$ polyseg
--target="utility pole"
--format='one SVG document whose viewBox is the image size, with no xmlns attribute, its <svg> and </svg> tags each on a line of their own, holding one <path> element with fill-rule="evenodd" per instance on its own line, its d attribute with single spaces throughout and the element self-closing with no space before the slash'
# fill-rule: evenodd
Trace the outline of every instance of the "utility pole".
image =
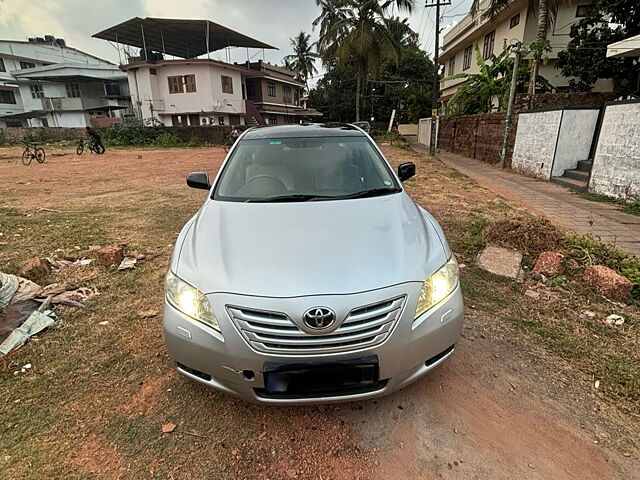
<svg viewBox="0 0 640 480">
<path fill-rule="evenodd" d="M 437 100 L 439 96 L 439 64 L 438 66 L 439 48 L 440 22 L 440 7 L 451 5 L 451 0 L 426 0 L 425 8 L 434 7 L 436 8 L 435 22 L 435 36 L 434 59 L 435 72 L 433 80 L 432 93 L 431 129 L 430 152 L 431 155 L 435 155 L 436 151 L 437 133 Z"/>
<path fill-rule="evenodd" d="M 519 67 L 521 44 L 519 41 L 516 45 L 512 76 L 510 90 L 509 101 L 508 103 L 505 121 L 505 127 L 500 154 L 499 165 L 501 169 L 504 168 L 505 161 L 511 122 L 513 105 L 515 98 L 517 83 L 517 74 Z"/>
</svg>

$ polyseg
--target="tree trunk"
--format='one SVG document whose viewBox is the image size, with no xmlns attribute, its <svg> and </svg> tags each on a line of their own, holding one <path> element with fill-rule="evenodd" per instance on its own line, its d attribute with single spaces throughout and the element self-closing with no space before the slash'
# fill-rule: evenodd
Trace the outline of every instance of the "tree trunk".
<svg viewBox="0 0 640 480">
<path fill-rule="evenodd" d="M 539 46 L 546 39 L 547 35 L 547 29 L 549 14 L 549 0 L 538 0 L 538 20 L 536 36 L 536 42 Z M 535 93 L 537 77 L 541 60 L 541 53 L 539 52 L 534 54 L 533 63 L 530 79 L 529 90 L 530 95 Z"/>
<path fill-rule="evenodd" d="M 361 81 L 361 72 L 359 71 L 357 76 L 356 91 L 356 99 L 355 106 L 356 110 L 355 121 L 358 122 L 360 121 L 360 113 Z"/>
</svg>

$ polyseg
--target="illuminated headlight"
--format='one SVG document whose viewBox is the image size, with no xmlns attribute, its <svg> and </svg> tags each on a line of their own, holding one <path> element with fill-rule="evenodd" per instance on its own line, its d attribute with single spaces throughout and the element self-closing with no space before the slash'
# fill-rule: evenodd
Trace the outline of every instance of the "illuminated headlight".
<svg viewBox="0 0 640 480">
<path fill-rule="evenodd" d="M 218 322 L 214 314 L 210 303 L 206 296 L 197 289 L 182 280 L 170 271 L 166 274 L 165 284 L 167 300 L 170 304 L 184 314 L 213 328 L 220 331 Z"/>
<path fill-rule="evenodd" d="M 423 314 L 447 297 L 457 286 L 459 274 L 459 267 L 454 255 L 436 272 L 423 282 L 419 297 L 415 317 L 416 318 Z"/>
</svg>

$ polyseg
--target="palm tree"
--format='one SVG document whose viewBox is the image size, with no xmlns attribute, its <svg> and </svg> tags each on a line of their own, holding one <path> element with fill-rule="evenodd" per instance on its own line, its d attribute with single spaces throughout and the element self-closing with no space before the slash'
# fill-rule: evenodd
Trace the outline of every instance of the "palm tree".
<svg viewBox="0 0 640 480">
<path fill-rule="evenodd" d="M 356 110 L 356 121 L 360 120 L 360 107 L 363 82 L 369 74 L 375 77 L 379 76 L 383 60 L 391 57 L 397 64 L 401 55 L 402 44 L 406 39 L 415 35 L 406 21 L 400 21 L 397 17 L 391 18 L 387 15 L 394 6 L 398 11 L 411 12 L 415 4 L 415 0 L 316 0 L 316 4 L 321 7 L 321 13 L 313 23 L 314 27 L 320 26 L 320 37 L 318 43 L 318 50 L 325 65 L 335 60 L 341 64 L 354 64 L 357 69 L 355 106 Z"/>
<path fill-rule="evenodd" d="M 294 54 L 284 57 L 285 66 L 296 72 L 299 80 L 305 83 L 306 88 L 308 91 L 308 81 L 309 77 L 318 72 L 314 64 L 316 59 L 318 58 L 318 54 L 312 51 L 313 43 L 310 43 L 310 35 L 302 31 L 295 37 L 290 39 Z"/>
<path fill-rule="evenodd" d="M 562 0 L 529 0 L 529 7 L 530 11 L 534 11 L 534 7 L 537 7 L 537 15 L 538 13 L 536 36 L 535 42 L 530 47 L 533 54 L 533 62 L 529 84 L 529 93 L 535 93 L 539 68 L 544 52 L 550 49 L 547 39 L 547 33 L 549 25 L 554 19 L 558 9 L 558 5 Z M 484 18 L 492 18 L 499 14 L 502 10 L 511 4 L 513 0 L 491 0 L 483 15 Z M 481 0 L 473 0 L 470 11 L 473 15 L 477 12 Z"/>
</svg>

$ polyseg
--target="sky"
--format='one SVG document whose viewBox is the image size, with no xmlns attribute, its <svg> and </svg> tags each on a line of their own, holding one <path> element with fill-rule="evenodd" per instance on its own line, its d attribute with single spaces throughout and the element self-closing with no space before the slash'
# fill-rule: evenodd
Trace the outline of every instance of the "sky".
<svg viewBox="0 0 640 480">
<path fill-rule="evenodd" d="M 280 64 L 284 55 L 291 54 L 290 39 L 301 30 L 312 34 L 313 41 L 317 40 L 318 31 L 312 31 L 312 22 L 320 12 L 314 0 L 105 0 L 0 0 L 0 39 L 25 40 L 29 37 L 49 34 L 66 39 L 67 45 L 117 63 L 118 51 L 109 42 L 91 37 L 92 34 L 136 16 L 143 17 L 187 18 L 200 19 L 205 18 L 277 47 L 280 50 L 265 50 L 265 61 Z M 434 44 L 434 28 L 435 8 L 424 8 L 424 0 L 417 0 L 415 10 L 409 18 L 411 27 L 419 34 L 422 47 L 432 56 Z M 441 24 L 445 27 L 459 21 L 468 10 L 471 0 L 451 0 L 453 5 L 441 8 Z M 246 49 L 231 49 L 231 61 L 246 62 Z M 225 51 L 212 53 L 212 58 L 226 60 Z M 252 50 L 253 61 L 262 57 L 262 51 Z"/>
</svg>

